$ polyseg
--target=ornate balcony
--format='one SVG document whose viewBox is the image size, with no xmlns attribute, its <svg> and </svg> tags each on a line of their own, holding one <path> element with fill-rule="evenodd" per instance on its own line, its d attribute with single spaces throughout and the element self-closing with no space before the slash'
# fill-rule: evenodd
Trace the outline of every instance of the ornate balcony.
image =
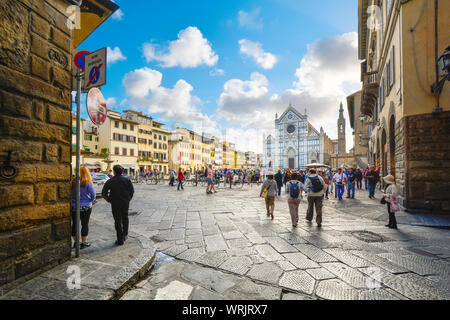
<svg viewBox="0 0 450 320">
<path fill-rule="evenodd" d="M 361 110 L 362 114 L 373 117 L 373 113 L 377 102 L 379 85 L 378 82 L 378 71 L 367 72 L 363 72 L 365 70 L 362 70 L 362 77 L 363 86 Z"/>
</svg>

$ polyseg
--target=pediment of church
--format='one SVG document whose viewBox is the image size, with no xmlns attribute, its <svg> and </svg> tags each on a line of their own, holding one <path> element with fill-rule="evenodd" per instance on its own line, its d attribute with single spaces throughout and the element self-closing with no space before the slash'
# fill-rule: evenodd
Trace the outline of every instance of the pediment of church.
<svg viewBox="0 0 450 320">
<path fill-rule="evenodd" d="M 288 122 L 293 121 L 305 120 L 305 116 L 303 115 L 299 112 L 291 105 L 289 105 L 287 109 L 284 112 L 276 121 L 278 123 Z"/>
</svg>

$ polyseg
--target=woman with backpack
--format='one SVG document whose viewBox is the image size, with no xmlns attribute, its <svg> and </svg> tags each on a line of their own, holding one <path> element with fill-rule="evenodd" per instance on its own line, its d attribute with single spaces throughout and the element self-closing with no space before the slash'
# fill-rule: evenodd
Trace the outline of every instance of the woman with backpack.
<svg viewBox="0 0 450 320">
<path fill-rule="evenodd" d="M 399 194 L 398 188 L 395 183 L 395 178 L 391 175 L 385 176 L 383 180 L 387 187 L 383 196 L 382 195 L 381 203 L 387 203 L 387 209 L 389 216 L 389 223 L 385 226 L 393 229 L 397 229 L 397 224 L 395 216 L 396 211 L 397 212 L 401 210 L 397 202 L 397 198 Z"/>
<path fill-rule="evenodd" d="M 274 218 L 273 214 L 274 210 L 275 197 L 277 193 L 277 185 L 275 181 L 273 180 L 274 178 L 273 172 L 268 172 L 267 177 L 267 179 L 263 184 L 261 188 L 260 197 L 261 197 L 265 198 L 266 208 L 268 217 L 270 216 L 273 221 Z"/>
<path fill-rule="evenodd" d="M 298 219 L 298 210 L 301 199 L 301 190 L 304 190 L 304 186 L 302 182 L 298 180 L 299 178 L 298 174 L 295 171 L 291 176 L 291 180 L 287 182 L 288 200 L 288 204 L 291 217 L 292 224 L 295 229 L 297 227 Z"/>
</svg>

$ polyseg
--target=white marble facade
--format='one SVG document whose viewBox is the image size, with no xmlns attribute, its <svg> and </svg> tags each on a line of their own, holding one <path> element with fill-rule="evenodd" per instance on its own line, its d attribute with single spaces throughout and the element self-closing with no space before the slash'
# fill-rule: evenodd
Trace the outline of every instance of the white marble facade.
<svg viewBox="0 0 450 320">
<path fill-rule="evenodd" d="M 308 163 L 323 163 L 323 140 L 324 133 L 322 127 L 319 133 L 308 121 L 306 114 L 302 114 L 291 105 L 289 105 L 285 112 L 279 117 L 275 116 L 275 127 L 273 131 L 264 137 L 263 156 L 263 168 L 275 170 L 279 168 L 284 169 L 288 168 L 295 169 L 302 169 Z"/>
</svg>

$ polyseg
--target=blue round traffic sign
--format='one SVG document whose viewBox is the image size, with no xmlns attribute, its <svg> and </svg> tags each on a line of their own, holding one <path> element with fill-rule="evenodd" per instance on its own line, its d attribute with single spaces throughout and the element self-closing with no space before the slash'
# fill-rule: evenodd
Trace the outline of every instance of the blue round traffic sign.
<svg viewBox="0 0 450 320">
<path fill-rule="evenodd" d="M 74 60 L 74 62 L 77 67 L 82 70 L 86 69 L 85 68 L 85 57 L 91 53 L 92 52 L 86 51 L 80 51 L 75 55 Z"/>
</svg>

